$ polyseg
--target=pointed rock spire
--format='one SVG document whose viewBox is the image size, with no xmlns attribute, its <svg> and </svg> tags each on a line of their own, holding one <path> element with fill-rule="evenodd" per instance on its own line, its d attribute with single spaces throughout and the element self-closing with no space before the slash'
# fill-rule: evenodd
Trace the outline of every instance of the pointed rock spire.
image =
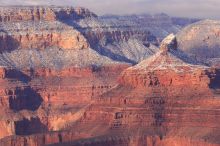
<svg viewBox="0 0 220 146">
<path fill-rule="evenodd" d="M 161 44 L 160 49 L 161 50 L 165 52 L 167 52 L 171 50 L 177 50 L 177 40 L 175 35 L 173 34 L 168 35 L 164 40 L 163 40 Z"/>
</svg>

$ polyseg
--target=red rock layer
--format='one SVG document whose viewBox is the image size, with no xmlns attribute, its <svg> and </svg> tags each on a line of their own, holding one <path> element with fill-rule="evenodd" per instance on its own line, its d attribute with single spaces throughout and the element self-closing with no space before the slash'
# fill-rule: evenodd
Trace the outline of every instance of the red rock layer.
<svg viewBox="0 0 220 146">
<path fill-rule="evenodd" d="M 121 75 L 120 82 L 121 84 L 125 85 L 129 85 L 135 87 L 139 87 L 137 86 L 143 87 L 160 86 L 164 86 L 168 87 L 173 86 L 174 88 L 177 86 L 183 86 L 187 85 L 191 86 L 203 86 L 204 88 L 209 86 L 210 83 L 211 85 L 211 80 L 208 75 L 212 75 L 216 73 L 216 70 L 214 69 L 210 69 L 208 70 L 196 70 L 192 72 L 176 73 L 175 71 L 169 70 L 158 70 L 150 72 L 146 74 L 145 73 L 141 73 L 141 70 L 129 70 L 125 72 Z"/>
<path fill-rule="evenodd" d="M 31 86 L 36 90 L 37 90 L 45 102 L 48 102 L 52 104 L 56 104 L 60 105 L 61 104 L 88 103 L 92 98 L 105 92 L 109 90 L 115 86 L 117 78 L 121 71 L 129 66 L 126 65 L 99 67 L 79 68 L 73 68 L 65 69 L 61 71 L 54 71 L 49 69 L 43 70 L 38 70 L 32 75 L 37 77 L 31 81 Z M 80 100 L 78 99 L 80 95 Z"/>
<path fill-rule="evenodd" d="M 14 6 L 16 7 L 1 7 L 0 9 L 1 13 L 0 18 L 0 22 L 11 22 L 30 21 L 54 21 L 58 19 L 72 19 L 90 17 L 96 17 L 96 15 L 92 13 L 87 9 L 82 8 L 78 8 L 68 7 L 64 8 L 60 7 L 54 7 L 30 6 L 18 7 Z"/>
<path fill-rule="evenodd" d="M 184 145 L 185 146 L 218 146 L 218 144 L 210 144 L 205 141 L 194 140 L 189 138 L 181 138 L 177 137 L 171 138 L 169 137 L 162 139 L 158 136 L 144 136 L 126 137 L 120 136 L 116 138 L 113 137 L 109 138 L 103 137 L 97 138 L 96 137 L 97 141 L 88 140 L 84 142 L 74 142 L 76 143 L 67 142 L 65 141 L 76 139 L 76 140 L 81 138 L 84 137 L 84 138 L 88 136 L 89 135 L 83 134 L 78 134 L 69 132 L 57 133 L 54 133 L 42 135 L 37 135 L 26 137 L 27 138 L 21 137 L 16 137 L 11 140 L 11 141 L 6 138 L 1 142 L 2 145 L 21 146 L 25 145 L 34 146 L 44 145 L 53 146 L 62 146 L 58 144 L 50 144 L 54 142 L 60 143 L 58 142 L 65 142 L 61 145 L 64 146 L 81 146 L 85 145 L 90 146 L 104 146 L 102 145 L 109 146 L 113 146 L 111 145 L 118 146 L 124 146 L 126 145 L 133 146 L 145 145 L 150 146 L 180 146 Z"/>
<path fill-rule="evenodd" d="M 127 65 L 119 65 L 117 66 L 96 67 L 80 68 L 71 68 L 65 69 L 58 71 L 50 69 L 44 69 L 28 70 L 21 72 L 14 69 L 6 68 L 1 68 L 1 75 L 2 77 L 1 82 L 3 83 L 1 86 L 1 95 L 5 97 L 1 99 L 1 106 L 9 108 L 10 102 L 10 98 L 16 100 L 18 94 L 26 94 L 31 90 L 35 91 L 42 99 L 46 103 L 50 103 L 62 105 L 63 103 L 70 104 L 79 103 L 79 102 L 83 103 L 91 101 L 92 98 L 105 92 L 112 88 L 116 83 L 117 78 L 121 71 L 128 67 Z M 24 80 L 30 83 L 26 84 L 18 79 Z M 25 99 L 22 95 L 23 100 L 25 103 Z M 19 108 L 18 104 L 14 105 Z M 79 96 L 81 97 L 79 101 Z"/>
<path fill-rule="evenodd" d="M 79 32 L 75 30 L 72 29 L 68 31 L 55 32 L 57 31 L 51 32 L 43 31 L 40 33 L 27 32 L 23 34 L 16 34 L 12 35 L 4 34 L 4 33 L 0 35 L 0 51 L 9 51 L 17 49 L 35 49 L 33 48 L 40 49 L 38 50 L 52 47 L 56 47 L 64 49 L 84 49 L 89 47 L 89 45 L 87 41 L 83 35 Z"/>
</svg>

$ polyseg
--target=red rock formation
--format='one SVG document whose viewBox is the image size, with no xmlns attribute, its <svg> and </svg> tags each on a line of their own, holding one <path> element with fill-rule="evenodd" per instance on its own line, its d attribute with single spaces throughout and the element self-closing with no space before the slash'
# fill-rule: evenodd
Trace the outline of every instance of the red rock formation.
<svg viewBox="0 0 220 146">
<path fill-rule="evenodd" d="M 112 88 L 116 83 L 117 78 L 121 71 L 127 67 L 126 65 L 121 65 L 117 66 L 110 66 L 102 67 L 78 68 L 73 68 L 65 69 L 61 71 L 46 70 L 45 72 L 38 72 L 38 69 L 36 72 L 37 77 L 31 82 L 32 86 L 39 92 L 44 101 L 51 103 L 60 105 L 61 104 L 82 103 L 89 102 L 92 98 L 105 92 Z M 80 95 L 80 100 L 78 99 Z M 35 76 L 35 72 L 33 75 Z"/>
<path fill-rule="evenodd" d="M 63 19 L 74 19 L 82 17 L 82 18 L 89 17 L 96 17 L 96 15 L 95 14 L 90 12 L 89 10 L 84 8 L 62 7 L 49 7 L 35 6 L 27 7 L 29 6 L 18 7 L 14 6 L 16 7 L 1 7 L 1 12 L 2 12 L 0 16 L 0 22 L 10 22 L 29 21 L 54 21 L 58 19 L 56 18 Z"/>
<path fill-rule="evenodd" d="M 65 49 L 84 49 L 89 47 L 89 44 L 84 36 L 77 30 L 72 27 L 68 27 L 63 24 L 57 25 L 57 20 L 62 21 L 69 20 L 73 20 L 75 21 L 80 18 L 93 17 L 97 16 L 86 9 L 80 8 L 75 8 L 69 7 L 71 8 L 47 7 L 25 7 L 21 8 L 13 7 L 1 7 L 0 9 L 2 12 L 0 15 L 0 22 L 5 26 L 5 30 L 0 34 L 0 51 L 9 51 L 17 49 L 43 49 L 47 48 L 54 47 Z"/>
<path fill-rule="evenodd" d="M 25 70 L 22 72 L 12 68 L 1 68 L 1 75 L 2 77 L 0 81 L 2 83 L 0 87 L 1 94 L 0 103 L 1 107 L 0 114 L 3 116 L 0 120 L 1 125 L 0 129 L 1 131 L 0 138 L 12 135 L 22 135 L 45 132 L 46 131 L 55 131 L 63 129 L 69 124 L 73 123 L 79 119 L 84 113 L 87 106 L 89 105 L 92 98 L 109 90 L 116 85 L 116 81 L 118 76 L 124 69 L 128 67 L 127 65 L 119 65 L 117 66 L 94 67 L 80 68 L 71 68 L 60 70 L 47 69 Z M 38 111 L 34 114 L 29 112 L 20 114 L 15 114 L 9 110 L 19 111 L 24 110 Z M 50 115 L 45 111 L 50 110 Z M 64 108 L 70 109 L 67 112 Z"/>
<path fill-rule="evenodd" d="M 71 29 L 67 31 L 55 32 L 57 31 L 52 32 L 48 32 L 44 29 L 40 34 L 38 33 L 28 32 L 21 34 L 7 35 L 9 34 L 4 33 L 0 35 L 0 49 L 3 53 L 3 51 L 8 51 L 16 49 L 31 49 L 35 48 L 39 49 L 43 49 L 52 47 L 56 47 L 64 49 L 84 49 L 89 47 L 89 45 L 87 41 L 83 35 L 79 32 L 75 30 Z"/>
<path fill-rule="evenodd" d="M 87 124 L 95 121 L 94 116 L 97 118 L 98 113 L 103 115 L 99 120 L 103 119 L 108 124 L 110 129 L 107 133 L 113 133 L 117 135 L 121 132 L 128 130 L 133 137 L 137 135 L 158 135 L 160 138 L 154 140 L 148 143 L 150 145 L 188 145 L 192 146 L 196 145 L 200 146 L 207 145 L 219 145 L 218 136 L 212 138 L 212 135 L 219 135 L 220 130 L 213 130 L 215 129 L 220 129 L 218 124 L 220 120 L 216 115 L 220 114 L 218 111 L 220 102 L 218 98 L 219 70 L 210 68 L 199 64 L 198 62 L 189 58 L 176 48 L 176 41 L 175 36 L 171 35 L 164 40 L 161 46 L 161 50 L 157 54 L 150 58 L 145 60 L 139 64 L 124 71 L 121 75 L 118 86 L 97 98 L 91 110 L 86 112 L 85 120 Z M 115 133 L 114 131 L 119 131 Z M 137 143 L 133 145 L 138 145 Z"/>
<path fill-rule="evenodd" d="M 189 91 L 194 89 L 203 94 L 208 93 L 209 87 L 212 83 L 210 75 L 216 76 L 216 69 L 212 69 L 201 65 L 194 65 L 195 61 L 191 59 L 177 50 L 177 44 L 175 39 L 172 35 L 170 39 L 168 36 L 167 40 L 165 39 L 161 46 L 161 50 L 154 56 L 141 62 L 141 63 L 135 66 L 128 69 L 121 75 L 120 82 L 123 85 L 135 87 L 146 88 L 160 87 L 170 89 L 174 88 L 174 90 L 180 90 L 186 88 L 186 84 Z M 185 94 L 187 89 L 183 91 L 179 91 L 175 93 L 183 95 L 185 91 Z"/>
<path fill-rule="evenodd" d="M 163 146 L 178 145 L 183 146 L 187 145 L 192 146 L 215 146 L 219 145 L 219 124 L 220 120 L 218 117 L 219 113 L 218 111 L 220 102 L 218 98 L 218 94 L 219 70 L 213 69 L 199 64 L 178 51 L 176 47 L 172 45 L 175 39 L 171 39 L 171 42 L 167 44 L 168 49 L 163 49 L 151 58 L 144 61 L 139 64 L 124 71 L 121 75 L 118 86 L 99 96 L 94 98 L 92 105 L 84 106 L 83 110 L 76 114 L 65 114 L 60 117 L 53 116 L 48 120 L 51 130 L 66 128 L 70 130 L 69 132 L 53 133 L 35 135 L 27 137 L 5 138 L 0 141 L 5 145 L 15 145 L 16 141 L 21 146 L 25 144 L 36 146 L 44 144 L 53 146 L 66 145 L 70 146 L 89 145 L 93 146 L 104 145 L 129 145 L 133 146 L 142 145 Z M 71 134 L 70 129 L 79 132 L 78 134 Z M 58 74 L 52 73 L 56 76 Z"/>
</svg>

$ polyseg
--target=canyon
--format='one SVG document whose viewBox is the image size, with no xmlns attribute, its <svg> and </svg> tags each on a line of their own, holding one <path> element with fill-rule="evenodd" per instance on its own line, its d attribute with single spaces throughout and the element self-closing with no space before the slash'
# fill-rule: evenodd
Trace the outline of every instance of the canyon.
<svg viewBox="0 0 220 146">
<path fill-rule="evenodd" d="M 0 146 L 133 146 L 220 146 L 220 139 L 220 71 L 217 63 L 208 64 L 205 56 L 199 58 L 194 56 L 184 44 L 184 39 L 182 34 L 188 26 L 182 30 L 186 25 L 196 22 L 200 24 L 199 19 L 177 18 L 170 17 L 165 14 L 151 15 L 115 16 L 110 15 L 98 16 L 87 9 L 81 8 L 50 6 L 11 6 L 9 7 L 0 7 L 0 120 Z"/>
</svg>

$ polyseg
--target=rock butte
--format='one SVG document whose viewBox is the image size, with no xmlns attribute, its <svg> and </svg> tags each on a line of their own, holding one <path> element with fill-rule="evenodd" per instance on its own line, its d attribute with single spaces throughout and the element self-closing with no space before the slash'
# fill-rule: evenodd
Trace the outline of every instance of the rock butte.
<svg viewBox="0 0 220 146">
<path fill-rule="evenodd" d="M 102 48 L 93 48 L 97 41 L 105 36 L 113 42 L 128 41 L 135 32 L 107 31 L 103 28 L 103 33 L 100 34 L 93 30 L 79 28 L 79 24 L 86 19 L 93 20 L 98 17 L 86 9 L 81 8 L 45 7 L 2 7 L 1 12 L 1 26 L 3 30 L 1 39 L 0 74 L 0 146 L 75 146 L 156 146 L 220 146 L 220 88 L 220 70 L 206 66 L 179 50 L 176 37 L 172 34 L 163 40 L 159 50 L 155 55 L 156 49 L 148 48 L 145 53 L 152 56 L 133 66 L 124 62 L 119 62 L 111 58 L 103 56 Z M 34 22 L 38 25 L 33 31 L 30 27 Z M 148 32 L 145 36 L 152 36 Z M 38 34 L 40 29 L 42 33 Z"/>
</svg>

